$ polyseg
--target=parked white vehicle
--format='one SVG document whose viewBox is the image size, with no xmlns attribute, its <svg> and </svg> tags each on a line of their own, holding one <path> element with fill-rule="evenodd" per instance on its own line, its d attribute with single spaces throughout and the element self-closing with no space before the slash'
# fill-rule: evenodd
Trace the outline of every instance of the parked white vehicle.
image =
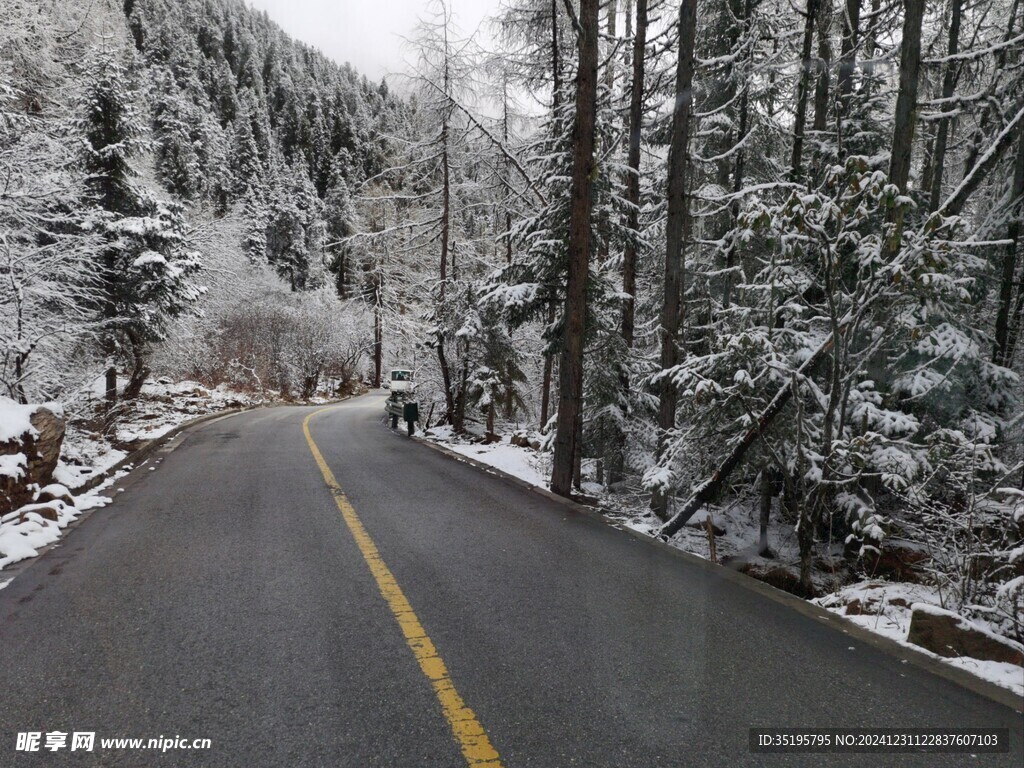
<svg viewBox="0 0 1024 768">
<path fill-rule="evenodd" d="M 389 380 L 391 392 L 412 392 L 414 388 L 413 371 L 406 369 L 397 369 L 390 369 Z"/>
</svg>

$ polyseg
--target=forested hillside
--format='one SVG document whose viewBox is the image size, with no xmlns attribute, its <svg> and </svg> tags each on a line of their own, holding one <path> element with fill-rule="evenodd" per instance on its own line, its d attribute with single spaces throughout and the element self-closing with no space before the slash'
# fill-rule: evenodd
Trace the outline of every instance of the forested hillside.
<svg viewBox="0 0 1024 768">
<path fill-rule="evenodd" d="M 325 263 L 343 286 L 346 280 L 336 241 L 350 233 L 349 188 L 384 169 L 389 145 L 384 137 L 400 125 L 403 109 L 384 84 L 372 84 L 347 65 L 341 67 L 314 50 L 287 37 L 266 15 L 253 11 L 241 0 L 187 0 L 128 0 L 123 4 L 134 43 L 145 65 L 156 148 L 155 172 L 166 189 L 183 200 L 207 200 L 221 213 L 237 202 L 244 203 L 248 226 L 245 248 L 254 261 L 268 260 L 294 290 L 308 289 L 323 281 L 322 268 Z"/>
<path fill-rule="evenodd" d="M 353 226 L 349 187 L 382 170 L 389 143 L 379 137 L 402 119 L 403 107 L 387 90 L 284 35 L 275 24 L 240 1 L 74 3 L 3 1 L 0 94 L 3 98 L 4 268 L 3 380 L 7 395 L 19 400 L 87 400 L 97 373 L 105 369 L 108 421 L 116 421 L 115 402 L 134 398 L 155 365 L 172 374 L 309 397 L 325 375 L 350 375 L 366 342 L 358 308 L 335 301 L 356 280 L 339 244 Z"/>
</svg>

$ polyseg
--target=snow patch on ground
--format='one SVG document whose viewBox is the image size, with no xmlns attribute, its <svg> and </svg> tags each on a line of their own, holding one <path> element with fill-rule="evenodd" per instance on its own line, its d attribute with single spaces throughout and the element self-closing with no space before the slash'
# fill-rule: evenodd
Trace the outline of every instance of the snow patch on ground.
<svg viewBox="0 0 1024 768">
<path fill-rule="evenodd" d="M 9 478 L 19 479 L 24 477 L 27 467 L 27 458 L 24 453 L 8 454 L 0 456 L 0 476 L 11 477 Z"/>
<path fill-rule="evenodd" d="M 1012 664 L 967 658 L 951 659 L 938 656 L 907 641 L 912 605 L 923 603 L 940 608 L 941 597 L 936 589 L 925 585 L 871 580 L 845 586 L 812 601 L 863 628 L 1024 696 L 1024 669 Z M 772 513 L 768 530 L 768 544 L 776 556 L 768 560 L 757 555 L 759 528 L 755 511 L 741 503 L 724 507 L 706 506 L 697 512 L 671 542 L 673 546 L 704 559 L 710 556 L 709 538 L 703 523 L 707 520 L 724 533 L 715 536 L 717 558 L 741 557 L 744 561 L 762 568 L 796 567 L 799 561 L 798 546 L 794 529 Z M 550 475 L 550 454 L 512 445 L 507 435 L 498 443 L 487 444 L 454 434 L 449 426 L 430 428 L 423 437 L 455 452 L 515 476 L 538 487 L 547 488 Z M 611 494 L 598 483 L 584 481 L 584 493 L 598 497 L 601 511 L 617 526 L 653 536 L 663 523 L 647 510 L 644 495 L 623 489 Z M 833 589 L 821 573 L 814 579 L 819 589 Z M 852 603 L 854 613 L 846 613 Z"/>
<path fill-rule="evenodd" d="M 547 487 L 547 480 L 550 475 L 550 460 L 547 454 L 542 454 L 527 448 L 511 445 L 509 436 L 505 436 L 500 442 L 488 444 L 472 442 L 456 437 L 450 427 L 433 427 L 424 434 L 424 438 L 443 445 L 451 451 L 486 464 L 539 487 Z"/>
<path fill-rule="evenodd" d="M 73 428 L 69 427 L 59 463 L 53 474 L 54 480 L 73 490 L 80 487 L 93 477 L 102 474 L 125 458 L 128 452 L 113 447 L 105 440 L 97 436 L 91 440 L 89 434 L 82 434 Z"/>
<path fill-rule="evenodd" d="M 225 386 L 209 389 L 194 381 L 172 382 L 165 379 L 147 382 L 136 400 L 123 404 L 128 410 L 118 422 L 113 434 L 103 434 L 95 430 L 93 424 L 72 420 L 68 427 L 60 462 L 54 473 L 54 480 L 72 489 L 79 488 L 91 478 L 102 474 L 121 461 L 132 451 L 167 434 L 186 422 L 204 415 L 230 409 L 248 407 L 258 404 L 263 401 L 251 395 L 230 390 Z M 99 378 L 92 386 L 92 392 L 99 397 L 103 391 L 103 379 Z"/>
<path fill-rule="evenodd" d="M 1013 664 L 964 657 L 953 659 L 940 656 L 907 641 L 912 609 L 915 605 L 919 608 L 930 606 L 937 612 L 950 613 L 941 607 L 941 594 L 933 587 L 916 584 L 870 580 L 846 586 L 829 595 L 810 601 L 874 633 L 888 638 L 902 645 L 1013 691 L 1016 695 L 1024 697 L 1024 668 Z M 987 631 L 984 627 L 972 622 L 977 629 Z"/>
<path fill-rule="evenodd" d="M 45 505 L 35 503 L 27 505 L 0 518 L 0 569 L 17 562 L 38 555 L 40 550 L 56 541 L 61 537 L 63 530 L 87 510 L 105 506 L 111 501 L 109 497 L 103 496 L 94 491 L 76 498 L 73 506 L 60 501 L 49 502 Z M 48 506 L 57 509 L 57 521 L 52 521 L 37 512 L 43 506 Z"/>
<path fill-rule="evenodd" d="M 29 433 L 34 437 L 38 436 L 38 432 L 32 427 L 30 419 L 36 407 L 19 404 L 8 398 L 0 396 L 0 442 L 9 442 L 19 439 L 24 433 Z"/>
</svg>

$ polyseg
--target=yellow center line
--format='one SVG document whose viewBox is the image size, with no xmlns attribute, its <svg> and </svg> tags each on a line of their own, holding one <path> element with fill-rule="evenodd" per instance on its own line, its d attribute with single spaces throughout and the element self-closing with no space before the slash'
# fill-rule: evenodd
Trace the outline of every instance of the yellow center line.
<svg viewBox="0 0 1024 768">
<path fill-rule="evenodd" d="M 475 714 L 465 703 L 456 689 L 445 664 L 397 582 L 340 486 L 312 437 L 309 427 L 311 418 L 331 408 L 325 408 L 311 414 L 303 421 L 303 430 L 311 452 L 319 467 L 345 522 L 387 603 L 399 625 L 423 673 L 430 682 L 467 764 L 476 768 L 503 768 L 500 758 Z"/>
</svg>

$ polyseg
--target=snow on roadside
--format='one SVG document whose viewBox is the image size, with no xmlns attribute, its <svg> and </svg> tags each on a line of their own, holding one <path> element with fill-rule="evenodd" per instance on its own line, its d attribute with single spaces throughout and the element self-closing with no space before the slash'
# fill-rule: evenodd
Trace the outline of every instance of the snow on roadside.
<svg viewBox="0 0 1024 768">
<path fill-rule="evenodd" d="M 101 475 L 126 457 L 130 451 L 167 434 L 184 423 L 200 416 L 225 410 L 252 406 L 261 402 L 261 398 L 231 390 L 225 386 L 209 389 L 194 381 L 172 383 L 165 379 L 145 383 L 138 399 L 129 404 L 132 410 L 119 421 L 114 435 L 102 435 L 73 420 L 69 424 L 59 464 L 54 473 L 54 480 L 73 490 L 80 487 L 97 475 Z M 101 393 L 101 379 L 92 389 Z"/>
<path fill-rule="evenodd" d="M 30 421 L 34 408 L 17 403 L 5 397 L 0 397 L 0 442 L 8 442 L 16 440 L 25 433 L 29 433 L 35 437 L 38 433 L 32 425 Z"/>
<path fill-rule="evenodd" d="M 39 513 L 52 514 L 37 504 L 29 504 L 4 516 L 0 521 L 0 569 L 19 561 L 36 556 L 39 551 L 59 539 L 66 528 L 88 510 L 106 506 L 112 499 L 99 493 L 125 475 L 126 471 L 117 472 L 95 488 L 75 497 L 74 493 L 91 479 L 104 474 L 135 450 L 198 417 L 222 411 L 255 406 L 264 402 L 264 398 L 232 390 L 223 385 L 210 389 L 195 381 L 171 382 L 165 378 L 145 383 L 138 399 L 121 404 L 129 410 L 121 415 L 113 435 L 104 435 L 94 429 L 97 424 L 71 418 L 68 424 L 59 462 L 53 474 L 55 488 L 74 498 L 73 506 L 60 501 L 46 502 L 56 509 L 56 520 L 51 520 Z M 24 414 L 9 409 L 0 412 L 0 435 L 12 430 L 32 429 Z M 105 384 L 102 376 L 88 387 L 87 411 L 103 396 Z M 1 458 L 0 471 L 14 473 L 19 471 L 21 454 Z M 326 397 L 316 397 L 310 403 L 333 402 Z M 0 589 L 10 584 L 9 580 L 0 584 Z M 57 404 L 46 404 L 48 408 L 55 409 Z"/>
<path fill-rule="evenodd" d="M 510 436 L 505 436 L 500 442 L 487 444 L 461 441 L 455 437 L 450 427 L 432 427 L 424 434 L 425 438 L 441 445 L 456 453 L 481 462 L 540 487 L 546 487 L 550 469 L 550 461 L 548 455 L 510 444 Z"/>
<path fill-rule="evenodd" d="M 893 640 L 902 645 L 1013 691 L 1016 695 L 1024 697 L 1024 668 L 1013 664 L 976 659 L 968 657 L 952 658 L 943 657 L 907 641 L 912 609 L 915 604 L 924 604 L 940 608 L 942 600 L 938 590 L 930 586 L 900 582 L 883 582 L 876 580 L 868 580 L 846 586 L 829 595 L 812 600 L 812 602 L 874 633 Z M 987 630 L 974 622 L 975 628 L 981 631 Z"/>
<path fill-rule="evenodd" d="M 79 488 L 92 478 L 104 473 L 127 456 L 127 452 L 113 447 L 106 441 L 100 438 L 92 438 L 69 425 L 59 462 L 53 473 L 54 480 L 73 490 Z"/>
<path fill-rule="evenodd" d="M 101 489 L 107 487 L 118 478 L 120 474 L 110 478 L 98 488 L 75 498 L 73 505 L 60 500 L 26 505 L 0 518 L 0 570 L 12 564 L 38 555 L 40 550 L 58 540 L 66 528 L 86 511 L 106 506 L 112 499 L 99 493 Z M 66 488 L 59 485 L 52 485 L 43 490 L 59 495 L 70 496 Z M 57 520 L 51 520 L 41 514 L 45 508 L 55 509 Z M 8 586 L 9 579 L 0 588 Z"/>
<path fill-rule="evenodd" d="M 920 602 L 940 607 L 941 598 L 936 589 L 924 585 L 899 582 L 885 582 L 875 579 L 845 586 L 812 602 L 872 632 L 882 636 L 1024 696 L 1024 669 L 1013 664 L 962 657 L 954 659 L 939 656 L 907 641 L 912 605 Z M 476 460 L 542 488 L 547 488 L 551 459 L 548 454 L 510 444 L 510 435 L 495 443 L 472 442 L 455 435 L 449 426 L 432 427 L 421 438 L 443 445 L 451 451 Z M 715 540 L 719 557 L 750 552 L 757 542 L 758 530 L 751 510 L 737 506 L 724 509 L 705 507 L 696 514 L 672 542 L 674 546 L 702 558 L 708 558 L 708 535 L 700 526 L 708 519 L 727 531 Z M 616 525 L 653 536 L 662 523 L 641 507 L 621 503 L 615 495 L 604 494 L 601 485 L 586 483 L 585 492 L 598 496 L 602 510 Z M 772 561 L 751 557 L 749 562 L 780 566 L 796 559 L 796 542 L 792 528 L 773 517 L 769 530 L 769 541 L 778 558 Z"/>
</svg>

